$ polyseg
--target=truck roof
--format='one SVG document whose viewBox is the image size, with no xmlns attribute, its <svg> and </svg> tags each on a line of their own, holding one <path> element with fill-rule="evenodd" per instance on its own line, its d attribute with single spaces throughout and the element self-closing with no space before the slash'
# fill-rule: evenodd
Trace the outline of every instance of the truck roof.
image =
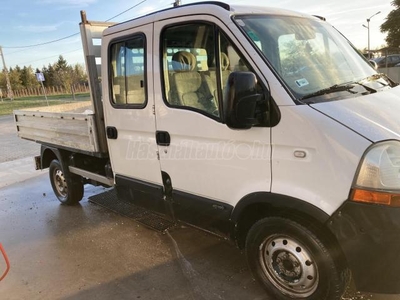
<svg viewBox="0 0 400 300">
<path fill-rule="evenodd" d="M 222 17 L 230 17 L 234 15 L 245 14 L 260 14 L 279 15 L 303 17 L 310 18 L 310 15 L 300 13 L 288 10 L 270 7 L 254 6 L 232 5 L 216 1 L 207 1 L 205 2 L 200 2 L 187 4 L 176 7 L 173 7 L 158 11 L 121 23 L 112 26 L 104 31 L 103 35 L 108 35 L 134 27 L 158 21 L 177 17 L 178 16 L 188 16 L 200 14 L 208 14 Z"/>
</svg>

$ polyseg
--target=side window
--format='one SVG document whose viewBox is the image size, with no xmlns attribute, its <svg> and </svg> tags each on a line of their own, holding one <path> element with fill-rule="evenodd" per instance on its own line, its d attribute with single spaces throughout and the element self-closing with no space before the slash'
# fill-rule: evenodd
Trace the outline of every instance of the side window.
<svg viewBox="0 0 400 300">
<path fill-rule="evenodd" d="M 231 41 L 221 32 L 220 37 L 220 41 L 219 50 L 220 48 L 219 68 L 221 83 L 222 92 L 220 97 L 224 97 L 228 78 L 232 72 L 251 72 L 255 74 L 257 73 L 254 70 L 243 56 L 237 49 Z M 260 83 L 262 81 L 258 80 L 257 88 L 257 92 L 264 95 L 264 90 Z M 218 98 L 220 102 L 223 100 Z"/>
<path fill-rule="evenodd" d="M 212 92 L 216 83 L 210 80 L 210 63 L 215 57 L 215 35 L 214 26 L 210 24 L 200 23 L 195 24 L 185 24 L 167 28 L 163 33 L 161 38 L 163 47 L 163 66 L 165 94 L 165 98 L 168 104 L 172 106 L 196 110 L 208 115 L 215 117 L 219 117 L 218 103 Z"/>
<path fill-rule="evenodd" d="M 229 74 L 234 71 L 251 71 L 248 64 L 242 57 L 236 49 L 222 32 L 217 39 L 215 25 L 203 23 L 196 23 L 194 24 L 187 24 L 170 27 L 164 30 L 161 37 L 163 48 L 162 64 L 163 68 L 164 86 L 164 96 L 168 104 L 176 108 L 184 108 L 199 111 L 204 114 L 209 115 L 215 118 L 220 116 L 220 105 Z M 216 45 L 216 41 L 221 41 Z M 219 50 L 217 54 L 216 49 Z"/>
<path fill-rule="evenodd" d="M 136 106 L 141 108 L 145 106 L 146 102 L 145 81 L 145 76 L 146 72 L 145 67 L 145 37 L 141 35 L 127 40 L 117 42 L 111 45 L 110 50 L 111 85 L 112 96 L 111 99 L 112 103 L 118 106 Z"/>
</svg>

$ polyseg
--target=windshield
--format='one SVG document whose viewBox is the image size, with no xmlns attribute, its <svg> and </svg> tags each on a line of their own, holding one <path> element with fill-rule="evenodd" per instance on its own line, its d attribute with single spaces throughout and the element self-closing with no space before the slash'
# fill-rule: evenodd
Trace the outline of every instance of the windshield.
<svg viewBox="0 0 400 300">
<path fill-rule="evenodd" d="M 339 32 L 327 23 L 318 19 L 288 16 L 262 15 L 235 16 L 235 21 L 269 62 L 295 98 L 301 102 L 319 102 L 366 94 L 390 86 L 390 82 L 384 78 L 373 76 L 377 73 L 372 67 L 351 45 Z M 368 88 L 369 83 L 377 80 L 381 82 Z M 352 89 L 357 85 L 356 90 Z"/>
</svg>

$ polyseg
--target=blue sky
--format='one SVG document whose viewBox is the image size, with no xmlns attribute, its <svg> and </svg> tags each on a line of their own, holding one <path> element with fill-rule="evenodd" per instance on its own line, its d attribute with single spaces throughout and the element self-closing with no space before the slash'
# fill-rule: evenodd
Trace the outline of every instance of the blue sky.
<svg viewBox="0 0 400 300">
<path fill-rule="evenodd" d="M 24 0 L 0 0 L 0 45 L 3 49 L 7 67 L 24 66 L 41 67 L 55 62 L 60 54 L 71 64 L 83 63 L 83 57 L 80 34 L 57 42 L 41 46 L 21 48 L 16 47 L 33 45 L 59 39 L 79 32 L 80 10 L 86 10 L 89 20 L 104 21 L 113 17 L 142 1 L 143 3 L 112 20 L 119 23 L 156 10 L 170 7 L 173 0 Z M 278 1 L 274 0 L 231 0 L 226 2 L 230 4 L 259 5 L 283 8 L 325 16 L 327 20 L 346 36 L 355 46 L 361 49 L 367 47 L 367 29 L 361 26 L 367 24 L 366 19 L 381 10 L 381 13 L 373 17 L 370 22 L 371 48 L 379 47 L 384 44 L 384 35 L 378 30 L 390 11 L 394 9 L 390 4 L 391 0 L 378 1 L 374 0 L 329 0 L 284 0 Z M 182 0 L 183 4 L 200 1 Z M 0 69 L 2 69 L 1 60 Z"/>
</svg>

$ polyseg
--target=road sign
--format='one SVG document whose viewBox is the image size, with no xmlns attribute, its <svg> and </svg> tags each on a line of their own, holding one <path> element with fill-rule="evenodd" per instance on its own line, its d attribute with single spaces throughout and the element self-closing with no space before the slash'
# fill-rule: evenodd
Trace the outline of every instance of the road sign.
<svg viewBox="0 0 400 300">
<path fill-rule="evenodd" d="M 45 78 L 43 73 L 39 72 L 40 73 L 35 73 L 37 81 L 43 82 L 44 80 L 45 82 Z"/>
<path fill-rule="evenodd" d="M 43 83 L 45 80 L 44 74 L 41 72 L 37 72 L 35 73 L 37 81 L 39 81 L 42 87 L 43 93 L 46 99 L 47 103 L 47 105 L 49 105 L 45 89 Z"/>
</svg>

